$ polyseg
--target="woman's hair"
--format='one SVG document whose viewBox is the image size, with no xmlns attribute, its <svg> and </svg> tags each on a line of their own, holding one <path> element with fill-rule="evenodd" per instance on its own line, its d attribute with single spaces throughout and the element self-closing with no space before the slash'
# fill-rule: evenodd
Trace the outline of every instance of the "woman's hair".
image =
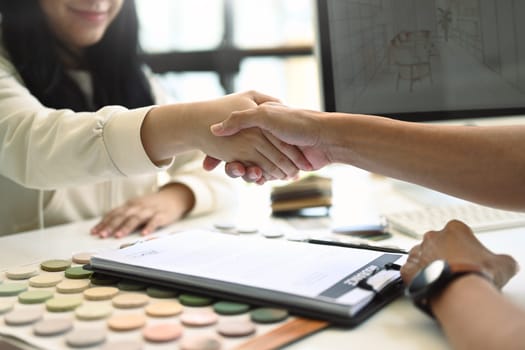
<svg viewBox="0 0 525 350">
<path fill-rule="evenodd" d="M 59 48 L 65 50 L 64 46 L 56 39 L 48 25 L 44 14 L 40 7 L 38 0 L 0 0 L 1 24 L 3 41 L 12 61 L 30 92 L 44 105 L 51 108 L 67 108 L 77 111 L 88 111 L 95 110 L 107 105 L 120 105 L 130 108 L 134 108 L 154 104 L 150 86 L 142 69 L 139 57 L 138 22 L 134 0 L 124 0 L 121 11 L 110 25 L 101 41 L 87 48 L 82 59 L 82 65 L 91 75 L 93 86 L 93 106 L 88 102 L 78 86 L 68 75 L 59 55 Z"/>
</svg>

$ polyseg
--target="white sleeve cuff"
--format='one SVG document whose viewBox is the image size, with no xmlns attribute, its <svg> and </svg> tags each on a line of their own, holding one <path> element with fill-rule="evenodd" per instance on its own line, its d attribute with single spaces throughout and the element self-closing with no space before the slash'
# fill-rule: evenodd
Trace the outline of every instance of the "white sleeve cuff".
<svg viewBox="0 0 525 350">
<path fill-rule="evenodd" d="M 173 163 L 173 159 L 167 164 L 160 166 L 155 165 L 148 156 L 143 146 L 140 133 L 142 124 L 145 117 L 152 107 L 151 106 L 130 110 L 123 108 L 120 110 L 116 110 L 105 124 L 103 130 L 103 138 L 108 152 L 114 164 L 121 173 L 126 176 L 138 175 L 157 171 L 168 168 Z M 115 105 L 109 108 L 115 109 Z"/>
</svg>

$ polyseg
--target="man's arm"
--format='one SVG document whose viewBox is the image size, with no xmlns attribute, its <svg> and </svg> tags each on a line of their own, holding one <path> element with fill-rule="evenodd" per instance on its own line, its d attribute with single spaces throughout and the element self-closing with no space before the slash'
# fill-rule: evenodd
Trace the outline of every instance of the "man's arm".
<svg viewBox="0 0 525 350">
<path fill-rule="evenodd" d="M 289 108 L 275 103 L 267 103 L 247 111 L 233 113 L 228 119 L 212 127 L 212 132 L 218 136 L 230 135 L 246 128 L 258 127 L 269 132 L 282 141 L 299 147 L 313 166 L 318 168 L 330 163 L 346 163 L 377 173 L 411 182 L 475 202 L 507 209 L 525 210 L 525 184 L 523 179 L 525 172 L 525 125 L 484 127 L 435 125 L 405 122 L 377 116 L 322 112 Z"/>
<path fill-rule="evenodd" d="M 420 270 L 437 260 L 444 260 L 449 263 L 467 266 L 476 266 L 493 280 L 492 282 L 476 274 L 467 274 L 452 281 L 430 299 L 430 308 L 442 327 L 448 339 L 455 349 L 522 349 L 525 345 L 525 311 L 512 304 L 499 290 L 518 272 L 518 265 L 512 257 L 504 254 L 496 254 L 487 249 L 475 236 L 470 228 L 460 221 L 452 220 L 440 231 L 431 231 L 426 233 L 421 243 L 411 249 L 407 261 L 401 269 L 401 275 L 408 286 Z"/>
<path fill-rule="evenodd" d="M 460 278 L 453 282 L 431 303 L 433 312 L 454 349 L 523 349 L 525 345 L 525 312 L 510 301 L 488 281 L 476 275 L 469 275 Z"/>
</svg>

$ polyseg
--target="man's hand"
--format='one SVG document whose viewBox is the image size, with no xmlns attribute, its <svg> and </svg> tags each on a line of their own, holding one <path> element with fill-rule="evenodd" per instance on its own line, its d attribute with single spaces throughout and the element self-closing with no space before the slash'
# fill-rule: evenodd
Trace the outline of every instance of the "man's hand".
<svg viewBox="0 0 525 350">
<path fill-rule="evenodd" d="M 273 136 L 272 143 L 285 154 L 289 146 L 295 146 L 304 156 L 309 163 L 299 169 L 309 171 L 319 169 L 331 162 L 321 141 L 321 132 L 318 120 L 318 116 L 315 112 L 297 109 L 292 109 L 278 103 L 270 101 L 249 110 L 233 112 L 230 117 L 220 123 L 211 126 L 211 131 L 215 136 L 231 136 L 247 129 L 258 128 Z M 226 164 L 226 171 L 232 178 L 241 176 L 248 181 L 254 181 L 258 172 L 254 167 L 244 167 L 240 163 Z M 212 169 L 220 163 L 208 158 L 205 162 L 205 168 Z M 296 156 L 295 153 L 290 153 L 289 157 Z"/>
<path fill-rule="evenodd" d="M 425 267 L 433 261 L 441 259 L 451 262 L 459 262 L 472 264 L 480 266 L 493 276 L 494 282 L 498 288 L 502 287 L 518 272 L 518 264 L 511 256 L 503 254 L 494 254 L 481 244 L 469 227 L 460 221 L 452 220 L 440 231 L 431 231 L 426 233 L 421 243 L 412 248 L 406 263 L 401 270 L 402 277 L 407 285 L 419 270 Z"/>
</svg>

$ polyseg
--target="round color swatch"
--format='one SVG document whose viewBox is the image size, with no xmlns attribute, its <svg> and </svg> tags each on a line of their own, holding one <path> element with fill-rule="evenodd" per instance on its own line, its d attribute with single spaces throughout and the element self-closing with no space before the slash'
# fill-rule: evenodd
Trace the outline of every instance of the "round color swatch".
<svg viewBox="0 0 525 350">
<path fill-rule="evenodd" d="M 260 308 L 251 312 L 250 316 L 252 321 L 259 323 L 267 324 L 272 323 L 276 323 L 285 320 L 288 316 L 288 311 L 284 309 L 274 308 Z"/>
<path fill-rule="evenodd" d="M 18 295 L 18 301 L 22 304 L 35 304 L 42 303 L 49 299 L 51 299 L 54 295 L 55 294 L 51 291 L 41 290 L 30 290 L 32 291 L 27 291 L 23 292 Z"/>
<path fill-rule="evenodd" d="M 71 262 L 68 260 L 55 259 L 53 260 L 49 260 L 42 262 L 40 266 L 42 270 L 51 272 L 55 272 L 64 271 L 71 266 Z"/>
<path fill-rule="evenodd" d="M 73 323 L 71 319 L 62 318 L 64 319 L 52 319 L 42 320 L 35 324 L 33 328 L 33 333 L 38 336 L 54 336 L 65 333 L 73 328 Z"/>
<path fill-rule="evenodd" d="M 44 288 L 53 287 L 63 280 L 63 277 L 59 274 L 45 273 L 30 278 L 29 281 L 30 286 L 38 288 Z"/>
<path fill-rule="evenodd" d="M 215 312 L 222 315 L 234 315 L 241 314 L 246 312 L 250 309 L 250 305 L 246 304 L 227 301 L 220 301 L 212 305 Z"/>
<path fill-rule="evenodd" d="M 218 222 L 214 224 L 214 227 L 218 230 L 225 232 L 230 232 L 234 231 L 236 227 L 235 223 L 228 221 L 221 221 L 223 222 Z"/>
<path fill-rule="evenodd" d="M 284 233 L 280 231 L 267 231 L 263 233 L 263 236 L 267 238 L 279 238 L 285 235 L 284 234 Z"/>
<path fill-rule="evenodd" d="M 85 270 L 83 267 L 79 266 L 74 266 L 76 267 L 70 267 L 65 270 L 65 275 L 67 278 L 74 279 L 88 279 L 94 273 L 91 271 Z"/>
<path fill-rule="evenodd" d="M 147 284 L 136 281 L 127 280 L 123 280 L 119 282 L 118 282 L 117 286 L 120 290 L 127 291 L 139 291 L 144 290 L 146 289 L 148 285 Z"/>
<path fill-rule="evenodd" d="M 174 316 L 180 314 L 183 310 L 183 306 L 179 302 L 175 301 L 163 301 L 154 303 L 148 305 L 145 309 L 146 314 L 153 317 L 167 317 Z"/>
<path fill-rule="evenodd" d="M 182 294 L 179 296 L 179 300 L 182 305 L 195 307 L 199 307 L 211 305 L 213 303 L 213 299 L 212 298 L 196 295 L 186 294 Z"/>
<path fill-rule="evenodd" d="M 41 309 L 31 308 L 25 308 L 23 309 L 18 309 L 13 311 L 9 313 L 4 316 L 4 321 L 7 325 L 16 326 L 28 325 L 36 322 L 41 319 L 43 315 L 43 311 Z"/>
<path fill-rule="evenodd" d="M 86 304 L 82 305 L 75 309 L 75 313 L 76 317 L 80 320 L 97 320 L 107 318 L 112 313 L 113 309 L 110 305 L 106 304 L 93 303 L 91 304 Z"/>
<path fill-rule="evenodd" d="M 32 266 L 26 266 L 22 267 L 18 267 L 10 269 L 6 272 L 6 277 L 13 280 L 21 280 L 28 279 L 38 274 L 38 270 L 36 267 Z"/>
<path fill-rule="evenodd" d="M 124 294 L 120 294 L 113 298 L 112 303 L 114 307 L 121 308 L 136 308 L 145 306 L 149 302 L 149 298 L 147 295 L 136 293 L 128 293 Z"/>
<path fill-rule="evenodd" d="M 69 333 L 66 337 L 66 342 L 69 346 L 77 348 L 84 348 L 98 345 L 103 343 L 106 338 L 106 334 L 105 329 L 99 328 L 87 328 L 83 329 L 76 329 Z"/>
<path fill-rule="evenodd" d="M 239 233 L 244 234 L 249 234 L 256 233 L 258 232 L 258 228 L 254 226 L 240 226 L 235 230 Z"/>
<path fill-rule="evenodd" d="M 78 297 L 56 297 L 46 301 L 46 309 L 51 312 L 66 312 L 71 311 L 75 309 L 82 304 L 82 298 Z"/>
<path fill-rule="evenodd" d="M 222 345 L 221 340 L 214 336 L 208 336 L 202 335 L 204 336 L 198 336 L 184 337 L 181 341 L 179 346 L 180 350 L 217 350 L 221 349 Z"/>
<path fill-rule="evenodd" d="M 216 323 L 219 318 L 217 314 L 211 311 L 205 310 L 200 311 L 188 311 L 184 313 L 180 316 L 180 320 L 183 324 L 187 326 L 198 327 L 202 327 L 211 325 Z"/>
<path fill-rule="evenodd" d="M 253 323 L 248 320 L 224 320 L 219 323 L 217 327 L 217 332 L 222 335 L 226 337 L 238 337 L 247 336 L 252 334 L 256 332 L 256 327 Z"/>
<path fill-rule="evenodd" d="M 72 257 L 72 261 L 75 263 L 84 265 L 85 264 L 89 264 L 90 262 L 91 256 L 94 254 L 90 252 L 78 252 L 80 253 L 75 253 Z"/>
<path fill-rule="evenodd" d="M 15 296 L 27 290 L 27 288 L 28 288 L 26 283 L 3 283 L 5 284 L 0 284 L 0 297 L 13 296 Z"/>
<path fill-rule="evenodd" d="M 145 340 L 152 342 L 159 343 L 172 341 L 178 339 L 182 335 L 183 329 L 182 325 L 171 323 L 167 323 L 163 324 L 159 324 L 151 326 L 145 328 L 142 333 Z"/>
<path fill-rule="evenodd" d="M 154 298 L 171 298 L 176 297 L 178 293 L 175 291 L 164 287 L 156 286 L 151 286 L 146 289 L 146 291 L 147 295 Z"/>
<path fill-rule="evenodd" d="M 111 299 L 116 296 L 119 292 L 118 288 L 112 287 L 95 287 L 84 290 L 83 293 L 84 297 L 89 300 L 99 301 L 102 300 L 107 300 Z"/>
<path fill-rule="evenodd" d="M 140 328 L 144 326 L 146 322 L 146 317 L 141 314 L 123 314 L 121 315 L 114 316 L 108 319 L 108 324 L 109 328 L 115 331 L 127 331 L 136 329 Z"/>
<path fill-rule="evenodd" d="M 56 285 L 56 290 L 61 293 L 68 294 L 74 293 L 78 293 L 82 292 L 87 289 L 90 285 L 90 281 L 86 279 L 65 279 Z"/>
<path fill-rule="evenodd" d="M 0 301 L 0 315 L 1 315 L 7 312 L 12 310 L 14 306 L 14 302 L 10 301 Z"/>
</svg>

